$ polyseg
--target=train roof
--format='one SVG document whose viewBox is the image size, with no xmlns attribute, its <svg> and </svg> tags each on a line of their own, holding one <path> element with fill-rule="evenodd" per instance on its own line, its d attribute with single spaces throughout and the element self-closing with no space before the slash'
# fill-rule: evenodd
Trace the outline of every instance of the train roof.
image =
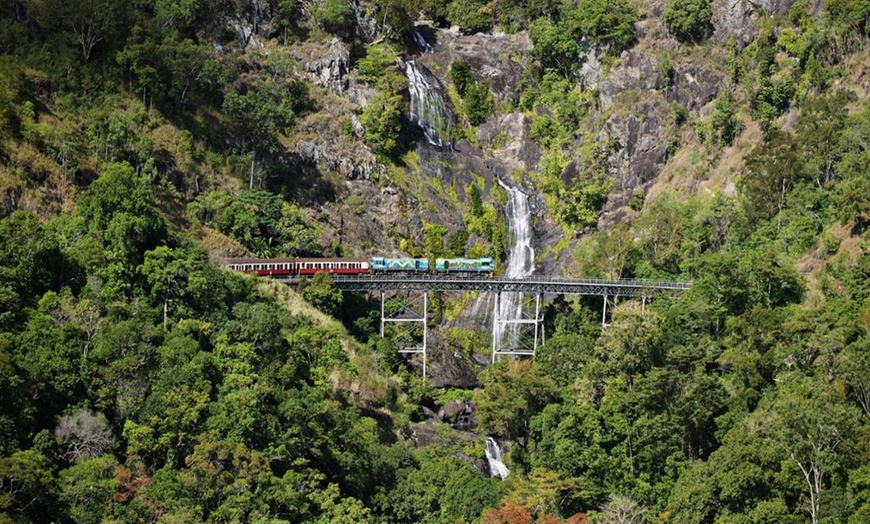
<svg viewBox="0 0 870 524">
<path fill-rule="evenodd" d="M 369 262 L 369 258 L 298 258 L 293 260 L 297 262 Z"/>
<path fill-rule="evenodd" d="M 362 258 L 272 258 L 268 259 L 264 258 L 228 258 L 226 260 L 227 264 L 266 264 L 287 263 L 310 262 L 368 262 L 368 259 Z"/>
</svg>

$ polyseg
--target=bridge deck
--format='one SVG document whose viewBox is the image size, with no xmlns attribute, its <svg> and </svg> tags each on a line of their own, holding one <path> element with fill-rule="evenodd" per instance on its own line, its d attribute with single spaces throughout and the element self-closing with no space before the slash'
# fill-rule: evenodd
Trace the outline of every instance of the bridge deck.
<svg viewBox="0 0 870 524">
<path fill-rule="evenodd" d="M 347 291 L 472 291 L 495 292 L 518 292 L 527 293 L 626 296 L 652 296 L 663 293 L 678 293 L 689 289 L 691 282 L 636 279 L 577 279 L 557 277 L 531 276 L 520 280 L 486 276 L 458 277 L 453 275 L 427 274 L 385 274 L 387 275 L 332 276 L 337 288 Z M 277 279 L 289 284 L 300 282 L 299 277 Z"/>
</svg>

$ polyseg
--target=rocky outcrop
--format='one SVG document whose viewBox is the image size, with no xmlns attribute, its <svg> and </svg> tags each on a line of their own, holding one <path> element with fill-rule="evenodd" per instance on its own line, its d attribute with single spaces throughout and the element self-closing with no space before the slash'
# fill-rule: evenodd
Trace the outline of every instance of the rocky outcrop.
<svg viewBox="0 0 870 524">
<path fill-rule="evenodd" d="M 596 88 L 600 82 L 603 72 L 603 64 L 604 52 L 596 45 L 591 45 L 584 39 L 582 46 L 582 50 L 580 56 L 579 82 L 582 89 L 587 90 Z"/>
<path fill-rule="evenodd" d="M 317 165 L 320 169 L 335 172 L 347 179 L 368 179 L 378 167 L 376 160 L 367 149 L 360 147 L 356 148 L 352 157 L 337 151 L 327 143 L 300 139 L 296 142 L 295 151 L 300 158 L 309 163 Z"/>
<path fill-rule="evenodd" d="M 622 52 L 619 63 L 608 77 L 600 82 L 599 88 L 602 108 L 606 109 L 611 106 L 618 95 L 630 90 L 641 91 L 657 90 L 665 85 L 660 72 L 658 59 L 637 49 Z"/>
<path fill-rule="evenodd" d="M 336 37 L 326 42 L 314 43 L 310 42 L 290 47 L 291 56 L 296 60 L 307 77 L 315 84 L 326 88 L 339 96 L 348 89 L 348 81 L 347 76 L 350 63 L 350 52 L 348 47 Z"/>
<path fill-rule="evenodd" d="M 657 176 L 663 163 L 667 158 L 669 142 L 675 135 L 669 114 L 670 110 L 669 104 L 660 96 L 655 96 L 650 101 L 641 103 L 635 112 L 628 114 L 614 114 L 604 123 L 599 141 L 616 141 L 615 151 L 607 158 L 608 171 L 614 176 L 615 185 L 610 195 L 607 207 L 613 209 L 625 204 L 635 189 L 647 185 Z"/>
<path fill-rule="evenodd" d="M 771 15 L 784 15 L 788 14 L 792 6 L 796 0 L 749 0 L 756 7 L 762 10 L 764 14 Z"/>
<path fill-rule="evenodd" d="M 716 97 L 726 76 L 720 72 L 695 63 L 675 64 L 672 84 L 665 90 L 668 101 L 675 101 L 691 112 L 698 112 Z"/>
<path fill-rule="evenodd" d="M 434 64 L 430 69 L 438 75 L 445 75 L 452 61 L 460 59 L 468 62 L 475 77 L 479 80 L 488 81 L 494 94 L 503 99 L 515 99 L 518 95 L 518 84 L 530 60 L 531 41 L 526 31 L 509 35 L 500 33 L 490 34 L 459 35 L 444 29 L 427 34 L 427 39 L 437 52 L 425 54 L 425 62 Z"/>
<path fill-rule="evenodd" d="M 523 114 L 514 112 L 504 115 L 494 115 L 478 128 L 477 139 L 479 144 L 488 148 L 493 157 L 505 164 L 509 168 L 515 170 L 532 170 L 536 168 L 540 157 L 540 151 L 535 142 L 530 135 L 531 120 Z"/>
<path fill-rule="evenodd" d="M 712 4 L 712 22 L 714 29 L 713 38 L 723 44 L 732 37 L 737 45 L 742 47 L 750 43 L 756 37 L 758 29 L 757 22 L 760 16 L 749 0 L 714 0 Z M 778 0 L 770 0 L 771 4 Z"/>
</svg>

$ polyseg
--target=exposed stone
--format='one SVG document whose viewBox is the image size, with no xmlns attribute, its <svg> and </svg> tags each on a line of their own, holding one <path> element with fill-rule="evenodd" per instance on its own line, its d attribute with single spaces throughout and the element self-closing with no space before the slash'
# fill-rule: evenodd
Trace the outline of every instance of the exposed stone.
<svg viewBox="0 0 870 524">
<path fill-rule="evenodd" d="M 493 156 L 514 170 L 531 170 L 536 168 L 540 155 L 540 151 L 536 143 L 530 136 L 531 120 L 522 113 L 515 112 L 504 115 L 494 115 L 478 128 L 477 135 L 478 143 L 489 148 Z"/>
<path fill-rule="evenodd" d="M 439 409 L 437 416 L 441 421 L 452 422 L 459 415 L 466 412 L 468 408 L 466 402 L 459 400 L 451 400 Z"/>
<path fill-rule="evenodd" d="M 530 59 L 531 40 L 526 32 L 511 34 L 479 34 L 458 36 L 450 31 L 441 30 L 435 32 L 437 53 L 425 55 L 427 61 L 436 62 L 440 67 L 431 69 L 438 74 L 437 68 L 445 74 L 453 60 L 462 59 L 468 62 L 474 76 L 479 80 L 488 81 L 494 93 L 501 98 L 514 99 L 518 94 L 518 85 Z"/>
<path fill-rule="evenodd" d="M 599 87 L 602 108 L 606 109 L 611 106 L 616 96 L 623 92 L 630 90 L 646 91 L 655 90 L 663 86 L 663 80 L 660 73 L 658 60 L 642 51 L 637 49 L 622 52 L 619 64 L 606 79 L 602 80 Z"/>
<path fill-rule="evenodd" d="M 340 95 L 346 91 L 348 87 L 347 75 L 350 61 L 350 53 L 348 47 L 337 38 L 333 38 L 327 42 L 314 43 L 308 42 L 302 45 L 297 45 L 290 48 L 291 56 L 298 61 L 302 69 L 314 84 L 325 87 L 334 93 Z"/>
<path fill-rule="evenodd" d="M 427 420 L 439 419 L 443 420 L 443 417 L 441 417 L 440 412 L 438 413 L 426 406 L 418 405 L 417 408 L 417 413 L 422 419 Z"/>
<path fill-rule="evenodd" d="M 336 153 L 334 149 L 328 144 L 305 140 L 297 140 L 295 151 L 300 158 L 325 170 L 336 172 L 346 179 L 369 178 L 376 167 L 376 161 L 374 157 L 358 162 L 351 158 Z"/>
<path fill-rule="evenodd" d="M 365 107 L 368 105 L 369 101 L 376 97 L 378 93 L 376 90 L 366 83 L 358 80 L 358 73 L 354 71 L 347 77 L 348 83 L 348 87 L 344 94 L 347 99 L 360 107 Z"/>
<path fill-rule="evenodd" d="M 661 102 L 640 103 L 636 113 L 625 116 L 613 114 L 603 125 L 601 134 L 618 141 L 620 147 L 606 160 L 617 182 L 610 200 L 626 201 L 634 189 L 650 181 L 659 173 L 660 166 L 667 158 L 667 139 L 668 133 L 659 115 L 667 111 L 666 107 L 661 107 Z"/>
<path fill-rule="evenodd" d="M 714 28 L 713 38 L 721 43 L 725 42 L 732 37 L 738 46 L 742 47 L 753 41 L 758 31 L 757 22 L 759 15 L 749 0 L 713 0 L 712 5 L 712 16 L 711 21 Z"/>
<path fill-rule="evenodd" d="M 716 97 L 725 78 L 722 73 L 694 63 L 687 63 L 674 65 L 674 84 L 667 89 L 666 94 L 669 101 L 676 101 L 689 111 L 698 112 Z"/>
<path fill-rule="evenodd" d="M 580 59 L 581 66 L 579 72 L 580 82 L 581 88 L 586 90 L 596 88 L 600 82 L 603 70 L 602 60 L 604 56 L 603 51 L 596 45 L 591 45 L 584 40 L 581 44 L 582 48 Z"/>
<path fill-rule="evenodd" d="M 771 15 L 784 15 L 788 14 L 792 6 L 796 0 L 749 0 L 753 5 L 762 10 L 764 14 Z"/>
<path fill-rule="evenodd" d="M 435 423 L 431 421 L 428 421 L 424 423 L 415 423 L 410 425 L 411 433 L 411 438 L 415 444 L 416 447 L 423 447 L 431 444 L 437 441 L 436 436 L 436 427 Z"/>
</svg>

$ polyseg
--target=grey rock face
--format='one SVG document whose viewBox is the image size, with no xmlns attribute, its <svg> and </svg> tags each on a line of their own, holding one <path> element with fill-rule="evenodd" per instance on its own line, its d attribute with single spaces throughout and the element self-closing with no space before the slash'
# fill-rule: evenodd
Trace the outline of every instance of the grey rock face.
<svg viewBox="0 0 870 524">
<path fill-rule="evenodd" d="M 328 42 L 317 44 L 307 43 L 303 46 L 295 46 L 291 48 L 291 55 L 299 62 L 302 69 L 313 83 L 324 87 L 336 94 L 340 95 L 346 91 L 348 87 L 347 75 L 350 61 L 350 56 L 348 47 L 338 39 L 334 38 Z"/>
<path fill-rule="evenodd" d="M 757 35 L 758 30 L 757 23 L 759 16 L 750 0 L 714 0 L 712 4 L 712 23 L 714 28 L 713 39 L 725 43 L 729 38 L 733 38 L 736 43 L 742 47 L 750 43 Z M 768 0 L 773 3 L 778 0 Z"/>
<path fill-rule="evenodd" d="M 336 172 L 344 178 L 351 180 L 356 179 L 368 179 L 377 166 L 374 157 L 360 161 L 338 153 L 326 143 L 304 140 L 297 140 L 295 151 L 300 158 L 309 163 L 314 164 L 323 169 Z"/>
<path fill-rule="evenodd" d="M 583 46 L 583 50 L 580 55 L 580 61 L 581 65 L 579 73 L 581 88 L 588 90 L 597 87 L 601 79 L 603 66 L 602 61 L 604 54 L 597 46 L 588 44 L 584 42 Z"/>
<path fill-rule="evenodd" d="M 667 113 L 666 103 L 660 98 L 656 101 L 640 104 L 634 113 L 627 115 L 612 115 L 605 123 L 602 129 L 602 134 L 619 142 L 619 147 L 607 158 L 607 163 L 615 178 L 616 184 L 610 198 L 612 204 L 624 204 L 635 188 L 641 186 L 654 179 L 658 174 L 661 166 L 667 158 L 667 137 L 670 131 L 664 123 L 661 115 Z"/>
<path fill-rule="evenodd" d="M 513 98 L 517 94 L 517 85 L 522 76 L 532 43 L 526 31 L 511 35 L 499 34 L 482 34 L 455 36 L 445 31 L 438 31 L 438 37 L 446 56 L 445 70 L 452 59 L 463 59 L 468 62 L 475 76 L 480 80 L 489 81 L 493 92 L 501 98 Z"/>
<path fill-rule="evenodd" d="M 787 14 L 796 0 L 750 0 L 753 5 L 760 9 L 762 9 L 765 14 L 772 15 L 783 15 Z"/>
<path fill-rule="evenodd" d="M 675 66 L 673 85 L 667 89 L 666 94 L 669 101 L 675 101 L 691 112 L 697 112 L 715 98 L 725 77 L 721 72 L 693 63 L 679 64 Z"/>
<path fill-rule="evenodd" d="M 657 59 L 637 49 L 633 49 L 622 53 L 619 64 L 607 78 L 601 81 L 599 85 L 601 104 L 605 109 L 611 106 L 616 96 L 621 93 L 630 90 L 648 91 L 657 89 L 663 86 L 663 80 L 659 71 L 659 63 Z"/>
<path fill-rule="evenodd" d="M 480 144 L 485 144 L 493 156 L 511 169 L 520 170 L 535 169 L 541 153 L 534 140 L 530 136 L 531 120 L 522 113 L 511 113 L 506 115 L 497 115 L 492 117 L 478 128 L 477 139 Z"/>
</svg>

